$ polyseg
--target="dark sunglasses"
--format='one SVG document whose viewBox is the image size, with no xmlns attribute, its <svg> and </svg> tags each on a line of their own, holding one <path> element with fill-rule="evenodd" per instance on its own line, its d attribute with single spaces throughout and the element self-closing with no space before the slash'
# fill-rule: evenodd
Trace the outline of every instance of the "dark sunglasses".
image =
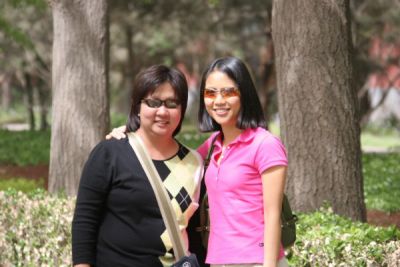
<svg viewBox="0 0 400 267">
<path fill-rule="evenodd" d="M 205 88 L 204 93 L 204 97 L 207 98 L 215 99 L 216 98 L 218 93 L 221 94 L 221 95 L 224 99 L 227 98 L 238 96 L 240 96 L 240 92 L 238 88 L 232 87 L 225 87 L 227 88 L 222 88 L 218 90 L 219 89 L 213 88 Z"/>
<path fill-rule="evenodd" d="M 153 108 L 158 108 L 162 106 L 163 104 L 166 108 L 170 109 L 174 109 L 177 108 L 180 104 L 178 100 L 172 99 L 163 100 L 157 99 L 143 99 L 141 102 L 145 103 L 148 107 Z"/>
</svg>

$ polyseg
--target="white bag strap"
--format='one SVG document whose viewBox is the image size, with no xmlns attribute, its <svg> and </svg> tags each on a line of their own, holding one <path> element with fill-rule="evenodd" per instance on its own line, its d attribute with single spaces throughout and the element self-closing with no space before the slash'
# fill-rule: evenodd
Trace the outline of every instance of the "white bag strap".
<svg viewBox="0 0 400 267">
<path fill-rule="evenodd" d="M 144 170 L 147 176 L 155 194 L 161 213 L 163 220 L 165 224 L 172 243 L 176 260 L 178 260 L 186 255 L 185 247 L 177 221 L 175 213 L 173 210 L 168 194 L 156 169 L 153 163 L 149 154 L 148 154 L 142 141 L 138 135 L 132 132 L 128 133 L 129 142 L 132 147 Z"/>
</svg>

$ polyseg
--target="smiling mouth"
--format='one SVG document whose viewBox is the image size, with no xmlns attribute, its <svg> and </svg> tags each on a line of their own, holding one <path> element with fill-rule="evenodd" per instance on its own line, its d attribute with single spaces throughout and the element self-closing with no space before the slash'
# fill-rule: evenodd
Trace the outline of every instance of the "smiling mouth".
<svg viewBox="0 0 400 267">
<path fill-rule="evenodd" d="M 169 124 L 169 121 L 155 121 L 156 124 L 167 125 Z"/>
<path fill-rule="evenodd" d="M 229 110 L 228 108 L 220 108 L 216 109 L 213 109 L 214 112 L 218 115 L 222 115 L 226 114 Z"/>
</svg>

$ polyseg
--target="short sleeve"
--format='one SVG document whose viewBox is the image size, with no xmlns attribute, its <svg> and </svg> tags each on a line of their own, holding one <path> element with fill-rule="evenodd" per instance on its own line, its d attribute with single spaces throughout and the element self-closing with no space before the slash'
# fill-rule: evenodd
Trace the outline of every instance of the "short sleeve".
<svg viewBox="0 0 400 267">
<path fill-rule="evenodd" d="M 276 137 L 269 133 L 265 138 L 262 139 L 257 150 L 255 160 L 255 164 L 259 172 L 262 173 L 266 170 L 272 167 L 277 166 L 287 166 L 288 164 L 286 150 L 280 139 Z"/>
</svg>

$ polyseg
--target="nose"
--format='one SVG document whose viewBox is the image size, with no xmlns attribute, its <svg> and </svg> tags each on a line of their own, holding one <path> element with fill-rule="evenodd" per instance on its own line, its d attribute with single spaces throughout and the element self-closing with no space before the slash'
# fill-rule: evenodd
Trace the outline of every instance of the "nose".
<svg viewBox="0 0 400 267">
<path fill-rule="evenodd" d="M 216 97 L 214 101 L 215 104 L 223 104 L 225 103 L 225 99 L 219 91 L 216 95 Z"/>
<path fill-rule="evenodd" d="M 165 107 L 165 105 L 161 105 L 158 109 L 157 107 L 157 114 L 160 115 L 164 115 L 168 114 L 168 108 Z"/>
</svg>

